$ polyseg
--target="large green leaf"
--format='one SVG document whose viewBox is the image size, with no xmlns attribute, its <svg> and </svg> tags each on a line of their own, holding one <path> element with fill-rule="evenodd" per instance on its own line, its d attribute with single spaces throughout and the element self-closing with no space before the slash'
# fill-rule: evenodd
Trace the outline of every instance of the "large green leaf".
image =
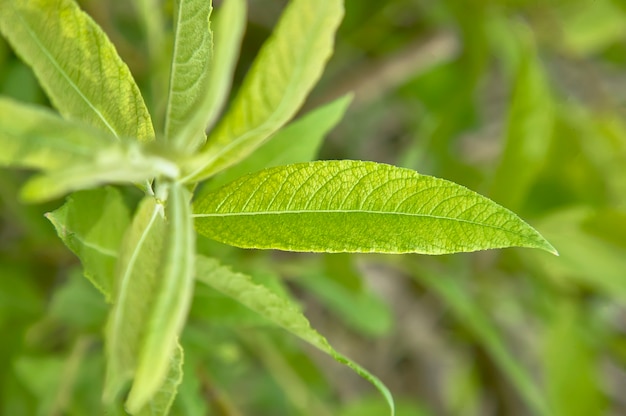
<svg viewBox="0 0 626 416">
<path fill-rule="evenodd" d="M 231 297 L 252 310 L 327 354 L 339 362 L 346 365 L 375 386 L 385 398 L 389 406 L 392 416 L 394 412 L 394 404 L 390 393 L 381 381 L 361 367 L 333 349 L 325 338 L 312 329 L 308 321 L 296 306 L 287 300 L 277 295 L 263 286 L 253 283 L 250 277 L 233 271 L 219 264 L 217 260 L 199 255 L 196 260 L 197 279 L 201 282 L 210 286 L 226 295 Z"/>
<path fill-rule="evenodd" d="M 270 38 L 264 45 L 243 84 L 232 106 L 222 121 L 210 136 L 198 159 L 191 167 L 187 180 L 192 181 L 203 179 L 243 159 L 288 121 L 296 112 L 320 76 L 324 66 L 332 51 L 334 34 L 343 16 L 343 2 L 339 0 L 294 0 L 288 6 Z"/>
<path fill-rule="evenodd" d="M 246 248 L 270 248 L 297 251 L 336 252 L 362 252 L 439 254 L 515 246 L 539 248 L 553 252 L 554 248 L 535 230 L 510 211 L 461 186 L 445 180 L 419 174 L 414 171 L 383 164 L 355 161 L 320 161 L 272 168 L 243 177 L 199 199 L 195 204 L 196 229 L 203 235 L 228 244 Z"/>
<path fill-rule="evenodd" d="M 120 137 L 135 137 L 141 140 L 151 140 L 154 134 L 149 114 L 139 90 L 128 68 L 120 58 L 114 47 L 100 27 L 71 0 L 0 0 L 0 30 L 23 60 L 31 66 L 54 105 L 64 117 L 81 120 Z"/>
<path fill-rule="evenodd" d="M 64 167 L 79 161 L 90 160 L 96 152 L 110 145 L 115 142 L 113 136 L 79 123 L 64 120 L 57 115 L 42 108 L 24 105 L 10 99 L 0 98 L 0 166 L 35 168 L 46 170 Z"/>
<path fill-rule="evenodd" d="M 243 175 L 266 168 L 277 166 L 311 161 L 315 159 L 323 140 L 328 132 L 340 121 L 348 106 L 352 97 L 347 95 L 312 111 L 280 130 L 274 137 L 259 148 L 251 155 L 240 163 L 229 168 L 213 178 L 203 187 L 203 193 L 217 188 Z"/>
<path fill-rule="evenodd" d="M 108 363 L 105 399 L 111 401 L 130 378 L 136 377 L 127 401 L 127 408 L 132 414 L 140 411 L 158 392 L 166 382 L 172 359 L 176 360 L 176 342 L 187 314 L 193 287 L 194 237 L 189 211 L 190 193 L 178 184 L 168 186 L 169 195 L 165 207 L 153 197 L 146 197 L 140 206 L 123 245 L 119 262 L 113 308 L 107 328 L 107 351 Z"/>
<path fill-rule="evenodd" d="M 169 93 L 165 121 L 165 139 L 184 149 L 191 144 L 205 138 L 205 125 L 202 119 L 195 118 L 196 123 L 189 127 L 189 122 L 194 119 L 194 112 L 198 111 L 198 104 L 202 102 L 208 86 L 209 76 L 209 69 L 211 65 L 213 44 L 213 38 L 209 23 L 209 19 L 212 9 L 211 0 L 176 0 L 174 10 L 174 46 L 170 74 Z M 182 129 L 187 129 L 189 136 L 179 136 Z"/>
<path fill-rule="evenodd" d="M 79 258 L 83 266 L 85 276 L 102 292 L 106 299 L 110 302 L 113 285 L 113 279 L 120 246 L 125 232 L 130 222 L 130 215 L 121 194 L 115 188 L 108 187 L 95 190 L 78 192 L 71 195 L 62 207 L 45 215 L 54 226 L 59 236 L 63 241 Z"/>
<path fill-rule="evenodd" d="M 123 183 L 128 184 L 145 182 L 155 177 L 176 178 L 179 173 L 178 166 L 172 162 L 158 155 L 149 153 L 146 148 L 139 143 L 132 141 L 114 143 L 107 148 L 93 154 L 91 159 L 77 163 L 63 169 L 58 169 L 30 179 L 23 188 L 21 196 L 27 201 L 34 202 L 49 200 L 72 191 L 89 188 L 106 183 Z"/>
</svg>

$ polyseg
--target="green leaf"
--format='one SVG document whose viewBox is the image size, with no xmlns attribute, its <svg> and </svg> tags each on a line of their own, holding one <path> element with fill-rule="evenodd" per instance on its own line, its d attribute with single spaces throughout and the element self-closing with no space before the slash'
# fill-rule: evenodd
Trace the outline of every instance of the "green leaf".
<svg viewBox="0 0 626 416">
<path fill-rule="evenodd" d="M 240 247 L 322 252 L 362 252 L 439 254 L 515 246 L 539 248 L 556 253 L 553 247 L 535 230 L 510 211 L 466 188 L 445 180 L 419 174 L 414 171 L 383 164 L 355 161 L 322 161 L 272 168 L 243 177 L 199 199 L 195 204 L 196 227 L 199 233 L 224 243 Z"/>
<path fill-rule="evenodd" d="M 489 317 L 469 294 L 469 291 L 452 276 L 435 273 L 427 268 L 421 266 L 416 262 L 412 262 L 410 275 L 416 280 L 422 283 L 441 298 L 460 322 L 462 322 L 489 354 L 502 371 L 515 387 L 534 414 L 546 416 L 551 415 L 546 399 L 536 382 L 520 363 L 507 346 Z"/>
<path fill-rule="evenodd" d="M 556 302 L 556 307 L 545 338 L 545 344 L 543 353 L 547 396 L 551 399 L 555 416 L 598 416 L 607 414 L 607 404 L 603 394 L 599 388 L 600 366 L 598 354 L 590 344 L 598 342 L 592 334 L 590 330 L 592 326 L 585 312 L 576 303 L 561 299 Z M 605 340 L 601 345 L 607 345 Z"/>
<path fill-rule="evenodd" d="M 114 305 L 110 314 L 106 330 L 106 348 L 108 363 L 104 395 L 105 401 L 111 402 L 127 381 L 134 376 L 141 347 L 141 342 L 147 318 L 150 314 L 150 299 L 157 290 L 159 274 L 160 259 L 165 242 L 166 224 L 163 205 L 159 204 L 153 197 L 145 197 L 139 206 L 132 223 L 124 239 L 117 267 L 114 295 Z"/>
<path fill-rule="evenodd" d="M 231 108 L 211 135 L 195 163 L 191 165 L 186 181 L 198 181 L 242 160 L 287 122 L 296 112 L 321 75 L 324 66 L 332 51 L 334 34 L 343 16 L 343 6 L 341 0 L 329 0 L 322 2 L 314 0 L 294 0 L 287 7 L 272 35 L 264 45 L 243 84 Z"/>
<path fill-rule="evenodd" d="M 541 169 L 546 161 L 551 137 L 553 120 L 553 107 L 550 91 L 545 74 L 538 60 L 531 35 L 525 32 L 519 32 L 526 36 L 522 38 L 523 46 L 514 86 L 506 136 L 506 144 L 498 167 L 494 175 L 494 180 L 492 192 L 490 196 L 495 200 L 507 206 L 511 209 L 518 210 L 522 204 Z"/>
<path fill-rule="evenodd" d="M 133 137 L 148 141 L 155 136 L 149 114 L 139 90 L 128 68 L 118 55 L 113 45 L 98 25 L 71 0 L 0 0 L 0 30 L 20 57 L 31 66 L 54 105 L 65 118 L 80 120 L 120 137 Z"/>
<path fill-rule="evenodd" d="M 59 169 L 30 179 L 23 188 L 21 195 L 25 201 L 34 202 L 39 202 L 55 198 L 72 191 L 94 187 L 101 184 L 110 183 L 124 183 L 128 184 L 145 182 L 155 177 L 176 178 L 179 173 L 178 166 L 172 162 L 160 156 L 148 153 L 146 148 L 135 142 L 116 143 L 101 151 L 92 155 L 92 159 L 84 162 L 74 164 L 64 169 Z"/>
<path fill-rule="evenodd" d="M 184 325 L 191 302 L 193 293 L 195 254 L 195 236 L 190 209 L 191 193 L 181 185 L 175 183 L 170 187 L 165 212 L 168 223 L 164 249 L 159 269 L 158 286 L 151 303 L 151 313 L 146 318 L 141 352 L 139 357 L 135 380 L 126 405 L 129 410 L 141 408 L 152 396 L 161 383 L 167 371 L 168 358 Z"/>
<path fill-rule="evenodd" d="M 24 105 L 10 99 L 0 98 L 0 146 L 2 150 L 0 154 L 0 166 L 35 168 L 47 170 L 61 168 L 80 161 L 90 160 L 94 153 L 114 143 L 114 137 L 85 125 L 65 120 L 50 111 L 37 107 Z"/>
<path fill-rule="evenodd" d="M 212 9 L 211 0 L 176 0 L 174 10 L 174 45 L 170 73 L 169 90 L 165 121 L 165 139 L 186 150 L 193 143 L 198 144 L 198 140 L 205 137 L 205 124 L 202 119 L 195 118 L 193 127 L 188 125 L 190 121 L 194 119 L 194 112 L 198 111 L 198 105 L 204 100 L 209 80 L 209 70 L 212 58 L 213 38 L 209 23 L 209 19 Z M 180 132 L 186 129 L 189 135 L 180 137 Z"/>
<path fill-rule="evenodd" d="M 146 197 L 139 208 L 129 232 L 126 236 L 119 261 L 114 304 L 107 328 L 107 353 L 108 361 L 105 400 L 111 402 L 130 378 L 135 377 L 126 405 L 131 414 L 138 412 L 155 396 L 166 380 L 171 361 L 175 356 L 176 342 L 186 317 L 193 290 L 194 236 L 189 209 L 190 192 L 178 184 L 166 186 L 169 193 L 165 208 L 152 197 Z"/>
<path fill-rule="evenodd" d="M 287 300 L 278 296 L 263 286 L 253 283 L 249 276 L 233 272 L 226 267 L 220 265 L 217 260 L 198 255 L 196 259 L 197 280 L 210 286 L 226 295 L 231 297 L 247 307 L 332 357 L 339 362 L 346 365 L 375 386 L 385 398 L 390 409 L 390 414 L 394 415 L 394 404 L 390 393 L 381 381 L 361 367 L 333 349 L 324 337 L 312 329 L 308 321 L 295 305 Z"/>
<path fill-rule="evenodd" d="M 222 172 L 205 185 L 203 192 L 215 189 L 243 175 L 266 168 L 295 163 L 308 162 L 314 160 L 325 136 L 341 119 L 352 99 L 352 95 L 347 95 L 314 110 L 280 130 L 274 137 L 259 148 L 252 155 L 241 162 Z"/>
<path fill-rule="evenodd" d="M 78 192 L 71 195 L 62 207 L 45 215 L 54 226 L 60 238 L 81 261 L 85 275 L 110 303 L 113 286 L 113 277 L 121 243 L 125 232 L 130 222 L 130 214 L 121 194 L 115 188 L 106 187 L 100 189 Z"/>
<path fill-rule="evenodd" d="M 234 72 L 247 20 L 247 4 L 245 0 L 225 0 L 217 12 L 214 21 L 215 32 L 214 53 L 214 58 L 211 64 L 209 78 L 209 88 L 206 94 L 206 99 L 200 108 L 199 115 L 203 116 L 204 125 L 207 129 L 212 127 L 223 108 L 231 86 Z"/>
<path fill-rule="evenodd" d="M 139 416 L 167 416 L 177 394 L 178 386 L 182 383 L 183 375 L 183 348 L 177 344 L 172 358 L 170 362 L 170 366 L 168 374 L 164 382 L 159 389 L 153 399 L 138 412 L 136 414 Z"/>
</svg>

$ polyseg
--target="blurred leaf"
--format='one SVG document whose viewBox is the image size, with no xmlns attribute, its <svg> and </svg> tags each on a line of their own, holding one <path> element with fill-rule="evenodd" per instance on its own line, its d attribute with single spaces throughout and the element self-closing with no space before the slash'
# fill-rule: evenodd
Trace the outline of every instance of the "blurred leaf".
<svg viewBox="0 0 626 416">
<path fill-rule="evenodd" d="M 104 184 L 114 183 L 131 184 L 145 183 L 155 177 L 176 178 L 179 173 L 179 168 L 175 163 L 160 156 L 148 153 L 139 143 L 128 141 L 130 142 L 116 143 L 94 154 L 91 159 L 72 164 L 66 168 L 62 168 L 40 175 L 36 175 L 27 182 L 22 189 L 21 196 L 26 202 L 41 202 L 59 197 L 72 191 L 91 188 Z"/>
<path fill-rule="evenodd" d="M 55 401 L 58 388 L 62 382 L 64 363 L 63 359 L 58 357 L 33 357 L 23 356 L 14 362 L 14 368 L 18 378 L 36 398 L 37 404 L 37 415 L 48 415 L 52 411 Z"/>
<path fill-rule="evenodd" d="M 383 336 L 389 332 L 392 326 L 392 314 L 386 304 L 373 294 L 365 290 L 351 291 L 335 281 L 332 276 L 321 273 L 303 273 L 294 280 L 297 284 L 301 285 L 309 292 L 319 298 L 323 305 L 335 314 L 348 326 L 366 335 L 373 337 Z"/>
<path fill-rule="evenodd" d="M 109 135 L 82 124 L 62 119 L 52 112 L 39 107 L 24 105 L 9 99 L 0 98 L 0 145 L 3 149 L 0 153 L 0 166 L 35 168 L 42 169 L 58 169 L 80 161 L 92 160 L 95 153 L 114 145 L 113 137 Z"/>
<path fill-rule="evenodd" d="M 105 303 L 100 295 L 83 277 L 79 270 L 75 270 L 75 272 L 70 273 L 68 281 L 65 284 L 55 291 L 49 308 L 48 316 L 57 319 L 65 324 L 77 327 L 82 330 L 97 330 L 99 334 L 101 328 L 106 320 L 106 316 L 108 311 Z"/>
<path fill-rule="evenodd" d="M 322 142 L 326 135 L 342 118 L 352 98 L 349 94 L 312 111 L 277 132 L 270 141 L 264 144 L 246 159 L 222 172 L 212 179 L 204 186 L 202 193 L 213 190 L 246 174 L 266 168 L 295 163 L 307 162 L 315 159 Z"/>
<path fill-rule="evenodd" d="M 185 150 L 194 149 L 204 137 L 205 120 L 194 117 L 194 112 L 198 111 L 199 104 L 204 100 L 209 84 L 209 69 L 212 65 L 213 51 L 213 36 L 210 26 L 209 19 L 212 9 L 212 0 L 176 0 L 174 4 L 174 45 L 170 73 L 167 110 L 166 108 L 164 138 L 176 147 Z M 181 131 L 185 131 L 186 135 L 181 135 Z"/>
<path fill-rule="evenodd" d="M 45 215 L 52 222 L 59 236 L 63 241 L 81 260 L 85 275 L 104 296 L 106 300 L 110 303 L 113 286 L 113 279 L 120 246 L 125 232 L 130 222 L 130 214 L 119 191 L 111 187 L 94 190 L 77 192 L 71 195 L 62 207 Z"/>
<path fill-rule="evenodd" d="M 540 248 L 555 253 L 553 247 L 536 231 L 514 214 L 491 201 L 459 185 L 440 179 L 419 174 L 414 171 L 371 162 L 347 161 L 323 161 L 272 168 L 243 177 L 211 193 L 205 195 L 195 202 L 196 228 L 201 234 L 221 242 L 244 248 L 270 248 L 295 251 L 409 253 L 438 254 L 515 246 Z"/>
<path fill-rule="evenodd" d="M 329 355 L 339 362 L 346 365 L 377 388 L 384 397 L 389 407 L 390 415 L 394 415 L 394 406 L 392 397 L 388 390 L 379 380 L 357 364 L 335 351 L 321 335 L 311 328 L 309 322 L 293 304 L 270 291 L 263 286 L 254 284 L 248 276 L 233 272 L 226 267 L 220 265 L 217 260 L 197 255 L 197 279 L 201 282 L 208 285 L 237 300 L 247 307 L 263 316 L 298 337 Z"/>
<path fill-rule="evenodd" d="M 119 57 L 114 47 L 100 27 L 71 0 L 27 0 L 16 2 L 12 0 L 0 0 L 0 30 L 23 60 L 31 66 L 51 100 L 63 116 L 69 119 L 80 120 L 120 137 L 133 137 L 142 140 L 153 140 L 154 134 L 149 114 L 139 90 L 127 66 Z"/>
<path fill-rule="evenodd" d="M 508 117 L 508 123 L 506 135 L 506 143 L 498 167 L 494 175 L 494 181 L 492 191 L 490 196 L 499 203 L 513 210 L 519 210 L 529 190 L 546 159 L 550 141 L 552 124 L 552 103 L 549 86 L 544 73 L 537 59 L 532 37 L 529 33 L 520 30 L 521 40 L 523 45 L 512 96 L 512 102 Z"/>
<path fill-rule="evenodd" d="M 516 389 L 529 408 L 537 415 L 550 416 L 552 415 L 544 396 L 529 372 L 524 368 L 500 335 L 488 316 L 479 306 L 466 289 L 457 280 L 451 276 L 433 272 L 424 267 L 418 266 L 416 262 L 411 262 L 412 271 L 411 276 L 431 290 L 441 298 L 445 305 L 449 307 L 461 324 L 469 330 L 480 344 L 489 352 L 490 356 Z"/>
<path fill-rule="evenodd" d="M 561 4 L 557 21 L 561 24 L 560 32 L 564 46 L 570 51 L 581 56 L 589 55 L 602 49 L 615 42 L 621 42 L 626 34 L 626 28 L 624 24 L 626 20 L 626 15 L 623 10 L 616 6 L 609 0 L 595 0 L 591 3 L 584 0 L 576 0 Z"/>
<path fill-rule="evenodd" d="M 580 306 L 570 301 L 557 300 L 554 316 L 548 327 L 545 339 L 544 359 L 546 372 L 546 384 L 548 396 L 553 407 L 553 414 L 557 416 L 596 416 L 605 415 L 607 409 L 605 400 L 601 392 L 599 380 L 599 364 L 596 352 L 592 350 L 590 343 L 591 331 L 587 330 L 586 318 L 582 313 Z"/>
<path fill-rule="evenodd" d="M 626 211 L 609 208 L 595 211 L 582 221 L 581 226 L 584 232 L 592 236 L 602 239 L 607 242 L 620 247 L 626 251 Z"/>
<path fill-rule="evenodd" d="M 626 269 L 626 253 L 623 249 L 584 232 L 582 226 L 591 215 L 591 210 L 583 208 L 575 208 L 556 212 L 540 222 L 540 227 L 544 233 L 559 249 L 560 256 L 558 261 L 554 261 L 546 256 L 527 256 L 529 260 L 543 271 L 544 275 L 566 285 L 581 285 L 598 291 L 606 296 L 614 297 L 622 300 L 626 299 L 626 281 L 622 272 Z"/>
<path fill-rule="evenodd" d="M 338 416 L 378 416 L 384 414 L 386 410 L 386 403 L 378 397 L 366 396 L 366 397 L 351 401 L 342 410 L 337 413 Z M 435 414 L 418 404 L 408 400 L 399 399 L 397 405 L 396 416 L 431 416 Z"/>
<path fill-rule="evenodd" d="M 322 3 L 312 0 L 295 0 L 288 5 L 272 34 L 259 53 L 242 86 L 234 102 L 203 148 L 196 163 L 191 168 L 186 181 L 197 181 L 208 177 L 225 168 L 242 160 L 258 147 L 289 120 L 296 112 L 321 75 L 324 66 L 332 51 L 335 31 L 343 15 L 342 1 L 330 0 Z"/>
<path fill-rule="evenodd" d="M 328 416 L 332 415 L 331 410 L 324 405 L 313 393 L 309 384 L 304 380 L 300 376 L 290 364 L 281 350 L 276 344 L 272 343 L 270 338 L 263 334 L 246 331 L 239 331 L 239 338 L 243 340 L 251 348 L 267 370 L 276 381 L 297 413 L 300 414 L 313 414 L 317 416 Z M 384 407 L 381 414 L 384 414 L 386 409 Z"/>
</svg>

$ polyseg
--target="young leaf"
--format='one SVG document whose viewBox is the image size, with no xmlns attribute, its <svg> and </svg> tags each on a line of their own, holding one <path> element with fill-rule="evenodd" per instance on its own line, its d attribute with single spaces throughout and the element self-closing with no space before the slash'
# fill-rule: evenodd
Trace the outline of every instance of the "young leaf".
<svg viewBox="0 0 626 416">
<path fill-rule="evenodd" d="M 118 55 L 113 45 L 98 25 L 71 0 L 0 0 L 0 30 L 23 60 L 31 66 L 54 105 L 64 117 L 79 120 L 100 128 L 118 137 L 135 137 L 141 140 L 149 140 L 155 137 L 150 117 L 140 92 L 128 68 Z"/>
<path fill-rule="evenodd" d="M 253 283 L 249 276 L 234 272 L 226 267 L 220 265 L 217 260 L 198 255 L 196 261 L 197 279 L 201 282 L 212 287 L 226 295 L 231 297 L 247 307 L 332 357 L 339 362 L 346 365 L 375 386 L 383 395 L 389 406 L 391 415 L 394 415 L 394 404 L 391 394 L 381 381 L 361 367 L 333 349 L 325 338 L 312 329 L 308 321 L 297 308 L 287 300 L 278 296 L 263 286 Z"/>
<path fill-rule="evenodd" d="M 294 0 L 288 6 L 270 38 L 262 48 L 243 84 L 232 106 L 216 129 L 210 136 L 200 155 L 192 166 L 185 180 L 194 181 L 206 178 L 221 170 L 242 160 L 287 122 L 296 112 L 320 76 L 324 66 L 332 51 L 334 33 L 343 15 L 343 6 L 341 0 Z"/>
<path fill-rule="evenodd" d="M 229 182 L 246 174 L 275 166 L 306 162 L 314 160 L 325 136 L 342 118 L 353 96 L 347 95 L 312 111 L 280 130 L 274 137 L 259 148 L 248 158 L 222 172 L 205 185 L 202 192 L 213 190 Z"/>
<path fill-rule="evenodd" d="M 173 178 L 178 176 L 178 167 L 174 163 L 159 156 L 148 154 L 140 144 L 135 142 L 115 143 L 108 148 L 92 155 L 92 159 L 72 165 L 65 169 L 60 169 L 35 177 L 28 181 L 22 190 L 21 196 L 27 201 L 34 202 L 49 200 L 75 190 L 90 188 L 103 183 L 139 183 L 157 177 Z"/>
<path fill-rule="evenodd" d="M 159 274 L 156 289 L 152 294 L 149 315 L 145 316 L 143 337 L 134 382 L 127 401 L 127 407 L 132 413 L 134 409 L 139 409 L 149 401 L 161 385 L 168 370 L 169 357 L 176 345 L 177 339 L 183 327 L 191 302 L 193 292 L 195 253 L 195 236 L 190 209 L 191 193 L 180 184 L 173 183 L 169 188 L 169 195 L 165 209 L 167 226 L 162 257 L 159 267 Z"/>
<path fill-rule="evenodd" d="M 207 76 L 208 82 L 207 88 L 200 92 L 200 96 L 195 105 L 191 109 L 193 113 L 186 123 L 181 127 L 176 140 L 185 143 L 187 149 L 194 149 L 206 141 L 205 129 L 212 126 L 224 105 L 232 80 L 235 65 L 246 22 L 246 2 L 242 0 L 226 0 L 217 12 L 214 22 L 214 36 L 213 57 L 208 68 L 209 72 Z"/>
<path fill-rule="evenodd" d="M 201 234 L 227 244 L 247 248 L 268 248 L 297 251 L 332 252 L 362 252 L 439 254 L 515 246 L 539 248 L 556 253 L 553 247 L 535 230 L 510 211 L 466 188 L 445 180 L 419 174 L 415 171 L 378 163 L 355 161 L 320 161 L 272 168 L 243 177 L 199 199 L 195 204 L 196 228 Z"/>
<path fill-rule="evenodd" d="M 195 121 L 197 125 L 187 126 L 189 137 L 178 135 L 194 117 L 194 112 L 198 111 L 198 104 L 204 100 L 208 84 L 209 76 L 208 68 L 211 66 L 213 41 L 209 21 L 212 9 L 211 0 L 176 0 L 174 10 L 174 46 L 170 74 L 169 94 L 165 122 L 165 139 L 184 149 L 188 147 L 190 142 L 198 143 L 199 138 L 204 139 L 205 135 L 205 126 L 202 119 Z"/>
<path fill-rule="evenodd" d="M 0 98 L 0 162 L 0 166 L 35 168 L 46 170 L 64 167 L 80 161 L 91 160 L 94 154 L 115 142 L 114 137 L 85 125 L 63 119 L 51 112 L 37 107 L 24 105 L 9 99 Z"/>
<path fill-rule="evenodd" d="M 204 127 L 208 129 L 212 127 L 221 111 L 228 96 L 239 51 L 245 28 L 247 11 L 247 4 L 245 0 L 225 0 L 216 14 L 214 25 L 215 29 L 214 58 L 211 64 L 209 78 L 209 88 L 206 94 L 206 99 L 200 108 L 199 114 L 204 116 Z"/>
<path fill-rule="evenodd" d="M 46 215 L 55 228 L 59 236 L 63 241 L 80 259 L 84 270 L 84 274 L 91 282 L 105 296 L 107 303 L 111 301 L 115 268 L 123 236 L 130 222 L 130 215 L 120 192 L 111 187 L 79 192 L 71 195 L 62 207 Z"/>
<path fill-rule="evenodd" d="M 123 241 L 118 262 L 114 292 L 114 303 L 106 329 L 106 351 L 108 360 L 104 396 L 105 402 L 112 402 L 127 381 L 133 377 L 136 369 L 146 322 L 150 314 L 150 299 L 157 290 L 162 252 L 165 244 L 166 224 L 163 206 L 152 197 L 146 197 L 139 206 L 132 223 Z"/>
</svg>

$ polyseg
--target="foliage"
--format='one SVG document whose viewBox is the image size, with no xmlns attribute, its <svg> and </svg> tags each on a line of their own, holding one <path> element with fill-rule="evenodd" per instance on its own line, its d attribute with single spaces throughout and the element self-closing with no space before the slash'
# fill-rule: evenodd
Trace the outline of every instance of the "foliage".
<svg viewBox="0 0 626 416">
<path fill-rule="evenodd" d="M 0 178 L 0 326 L 12 335 L 1 348 L 6 363 L 0 376 L 0 412 L 8 414 L 293 414 L 382 414 L 397 398 L 397 414 L 487 414 L 590 415 L 622 412 L 619 382 L 609 376 L 625 366 L 619 317 L 624 308 L 625 134 L 617 105 L 621 97 L 613 84 L 625 56 L 622 44 L 624 11 L 616 2 L 471 2 L 472 14 L 460 2 L 347 2 L 344 22 L 342 1 L 291 0 L 277 24 L 243 0 L 216 2 L 178 0 L 170 7 L 151 0 L 137 1 L 133 10 L 116 1 L 102 7 L 70 0 L 0 0 L 0 30 L 8 44 L 0 44 L 0 166 L 7 167 Z M 383 393 L 379 398 L 292 337 L 289 333 L 356 371 Z M 422 255 L 518 246 L 556 250 L 509 208 L 531 222 L 559 251 L 561 257 L 520 249 L 428 257 Z M 239 249 L 231 246 L 317 252 L 312 255 Z M 351 100 L 346 117 L 320 149 L 322 139 L 338 124 Z M 319 86 L 315 87 L 334 48 L 335 53 Z M 340 253 L 421 253 L 396 256 Z M 39 84 L 57 112 L 42 108 L 47 104 Z M 54 231 L 80 262 L 58 243 Z M 308 112 L 291 121 L 303 105 Z M 601 76 L 588 83 L 592 69 Z"/>
</svg>

